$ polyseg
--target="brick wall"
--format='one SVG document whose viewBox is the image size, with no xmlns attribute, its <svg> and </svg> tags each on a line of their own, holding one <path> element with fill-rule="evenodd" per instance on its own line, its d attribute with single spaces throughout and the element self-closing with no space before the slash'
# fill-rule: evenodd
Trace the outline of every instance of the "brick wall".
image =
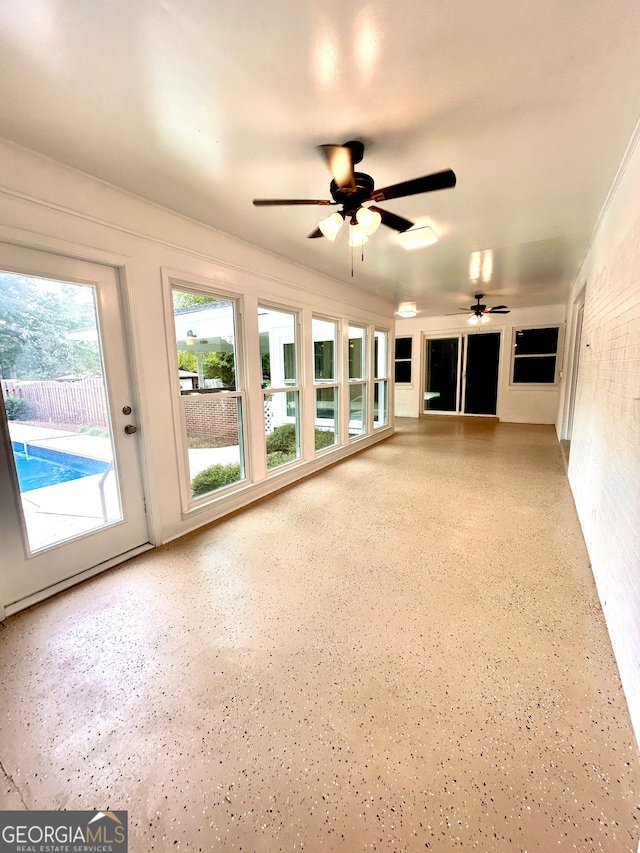
<svg viewBox="0 0 640 853">
<path fill-rule="evenodd" d="M 190 445 L 203 445 L 211 447 L 229 446 L 238 444 L 238 431 L 237 402 L 236 398 L 222 398 L 212 394 L 205 397 L 182 397 L 184 408 L 186 424 L 186 429 Z"/>
<path fill-rule="evenodd" d="M 630 156 L 597 231 L 574 288 L 573 299 L 586 282 L 586 289 L 569 468 L 569 478 L 635 730 L 640 742 L 640 147 Z"/>
</svg>

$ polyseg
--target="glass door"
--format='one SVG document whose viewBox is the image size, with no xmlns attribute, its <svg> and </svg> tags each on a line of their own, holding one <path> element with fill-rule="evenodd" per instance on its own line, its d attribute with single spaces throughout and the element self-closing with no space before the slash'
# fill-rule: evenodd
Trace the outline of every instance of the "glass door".
<svg viewBox="0 0 640 853">
<path fill-rule="evenodd" d="M 425 374 L 423 408 L 424 412 L 482 415 L 495 415 L 497 410 L 499 357 L 501 332 L 471 334 L 465 333 L 455 336 L 425 339 Z"/>
<path fill-rule="evenodd" d="M 460 373 L 462 349 L 462 336 L 426 339 L 425 344 L 425 379 L 423 405 L 423 412 L 458 412 L 460 407 Z"/>
<path fill-rule="evenodd" d="M 494 333 L 470 334 L 467 339 L 467 352 L 465 378 L 464 409 L 465 414 L 495 415 L 497 410 L 498 374 L 500 344 L 501 336 L 500 331 Z"/>
<path fill-rule="evenodd" d="M 129 381 L 116 271 L 111 268 L 16 247 L 0 243 L 0 427 L 4 441 L 0 443 L 0 478 L 4 499 L 0 504 L 0 524 L 2 529 L 3 603 L 10 608 L 22 599 L 66 581 L 147 543 L 148 537 L 138 448 L 136 412 Z"/>
</svg>

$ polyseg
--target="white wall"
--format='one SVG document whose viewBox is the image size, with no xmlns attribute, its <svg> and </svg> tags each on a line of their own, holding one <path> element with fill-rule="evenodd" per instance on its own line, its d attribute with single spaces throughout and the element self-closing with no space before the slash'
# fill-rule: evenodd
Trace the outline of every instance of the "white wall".
<svg viewBox="0 0 640 853">
<path fill-rule="evenodd" d="M 515 310 L 507 315 L 494 315 L 486 326 L 481 327 L 478 333 L 497 331 L 502 332 L 500 356 L 497 415 L 500 420 L 505 422 L 555 424 L 559 400 L 560 382 L 552 386 L 518 386 L 510 383 L 511 360 L 514 329 L 531 326 L 559 325 L 564 329 L 565 313 L 564 304 Z M 462 316 L 396 318 L 395 336 L 413 336 L 413 353 L 412 382 L 410 386 L 398 385 L 395 392 L 395 415 L 405 417 L 418 417 L 422 410 L 422 391 L 424 383 L 424 363 L 423 342 L 425 335 L 444 336 L 478 329 L 469 326 L 467 314 Z"/>
<path fill-rule="evenodd" d="M 569 324 L 570 328 L 575 303 L 586 284 L 583 322 L 572 434 L 567 436 L 569 393 L 568 383 L 558 421 L 561 437 L 571 437 L 569 478 L 635 730 L 640 742 L 640 151 L 635 134 L 571 294 Z"/>
<path fill-rule="evenodd" d="M 294 264 L 12 144 L 0 141 L 0 240 L 119 267 L 128 309 L 134 379 L 137 386 L 147 484 L 147 503 L 152 517 L 152 539 L 156 544 L 185 533 L 337 459 L 389 434 L 392 427 L 379 429 L 375 436 L 332 453 L 331 458 L 315 459 L 312 448 L 301 464 L 263 480 L 232 498 L 186 517 L 182 511 L 171 399 L 175 389 L 174 341 L 166 347 L 163 293 L 163 271 L 173 271 L 186 282 L 204 282 L 221 292 L 242 293 L 247 316 L 260 300 L 295 308 L 310 331 L 312 312 L 349 321 L 391 330 L 394 321 L 392 304 Z M 307 379 L 313 376 L 306 359 Z"/>
</svg>

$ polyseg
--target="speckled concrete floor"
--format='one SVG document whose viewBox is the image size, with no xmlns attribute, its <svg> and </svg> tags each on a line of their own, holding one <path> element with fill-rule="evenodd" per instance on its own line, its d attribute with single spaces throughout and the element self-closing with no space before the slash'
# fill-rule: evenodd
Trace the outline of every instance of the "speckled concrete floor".
<svg viewBox="0 0 640 853">
<path fill-rule="evenodd" d="M 3 807 L 128 809 L 132 853 L 161 850 L 218 851 L 510 851 L 634 851 L 638 847 L 640 770 L 637 750 L 554 433 L 551 427 L 431 419 L 400 422 L 397 436 L 220 524 L 150 553 L 6 622 L 0 634 L 2 653 L 0 689 Z"/>
</svg>

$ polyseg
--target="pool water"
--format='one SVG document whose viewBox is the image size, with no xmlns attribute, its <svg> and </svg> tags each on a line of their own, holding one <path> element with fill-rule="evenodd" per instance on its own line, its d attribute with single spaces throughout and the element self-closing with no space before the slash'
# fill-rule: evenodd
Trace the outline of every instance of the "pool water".
<svg viewBox="0 0 640 853">
<path fill-rule="evenodd" d="M 45 448 L 34 449 L 29 444 L 28 451 L 29 456 L 25 455 L 23 443 L 14 442 L 14 457 L 18 478 L 21 493 L 81 478 L 93 474 L 104 472 L 108 466 L 107 462 L 92 459 Z"/>
</svg>

